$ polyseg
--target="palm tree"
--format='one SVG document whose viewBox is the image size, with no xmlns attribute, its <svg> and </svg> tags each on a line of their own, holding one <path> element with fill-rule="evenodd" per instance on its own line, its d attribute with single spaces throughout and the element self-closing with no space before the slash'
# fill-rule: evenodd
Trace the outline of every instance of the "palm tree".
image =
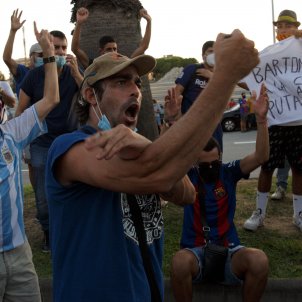
<svg viewBox="0 0 302 302">
<path fill-rule="evenodd" d="M 75 22 L 76 18 L 76 12 L 79 7 L 84 6 L 89 10 L 89 18 L 82 28 L 81 39 L 80 43 L 83 50 L 87 53 L 89 57 L 94 58 L 98 55 L 98 42 L 100 37 L 106 35 L 113 36 L 117 42 L 120 53 L 130 56 L 137 47 L 142 37 L 141 32 L 140 21 L 137 14 L 142 6 L 139 0 L 85 0 L 74 0 L 70 2 L 74 5 L 72 11 L 71 22 Z M 158 136 L 158 131 L 154 116 L 151 90 L 147 76 L 142 77 L 142 93 L 143 97 L 141 110 L 137 126 L 141 134 L 152 140 Z"/>
</svg>

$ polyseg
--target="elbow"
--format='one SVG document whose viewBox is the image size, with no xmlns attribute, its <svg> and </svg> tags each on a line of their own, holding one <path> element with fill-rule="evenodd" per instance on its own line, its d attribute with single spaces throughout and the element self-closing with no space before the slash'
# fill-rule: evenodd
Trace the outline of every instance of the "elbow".
<svg viewBox="0 0 302 302">
<path fill-rule="evenodd" d="M 261 154 L 263 155 L 259 157 L 258 160 L 259 166 L 260 166 L 266 163 L 269 159 L 269 152 L 265 153 L 267 154 Z"/>
</svg>

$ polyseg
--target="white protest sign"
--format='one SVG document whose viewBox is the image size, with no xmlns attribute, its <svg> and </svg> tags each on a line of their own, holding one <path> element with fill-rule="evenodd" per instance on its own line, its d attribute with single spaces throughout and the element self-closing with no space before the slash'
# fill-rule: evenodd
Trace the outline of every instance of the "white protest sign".
<svg viewBox="0 0 302 302">
<path fill-rule="evenodd" d="M 269 100 L 268 122 L 270 126 L 273 125 L 279 125 L 293 122 L 302 121 L 302 39 L 298 39 L 291 37 L 287 39 L 266 48 L 259 53 L 260 58 L 260 62 L 258 66 L 254 68 L 252 72 L 246 77 L 243 80 L 248 86 L 251 91 L 255 90 L 259 96 L 261 84 L 265 83 L 267 89 Z"/>
<path fill-rule="evenodd" d="M 6 93 L 8 95 L 14 98 L 15 96 L 8 82 L 6 81 L 0 81 L 0 86 Z"/>
</svg>

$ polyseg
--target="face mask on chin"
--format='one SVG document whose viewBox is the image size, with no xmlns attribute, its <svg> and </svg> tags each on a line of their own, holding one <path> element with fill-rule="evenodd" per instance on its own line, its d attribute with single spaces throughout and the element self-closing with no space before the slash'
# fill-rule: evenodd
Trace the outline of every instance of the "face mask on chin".
<svg viewBox="0 0 302 302">
<path fill-rule="evenodd" d="M 205 162 L 201 162 L 199 165 L 199 174 L 202 179 L 205 183 L 214 183 L 219 180 L 221 164 L 221 162 L 220 160 L 216 160 L 209 163 Z"/>
<path fill-rule="evenodd" d="M 112 129 L 112 128 L 108 119 L 105 114 L 102 114 L 99 106 L 99 102 L 94 89 L 93 90 L 93 91 L 97 104 L 98 109 L 101 116 L 100 118 L 98 114 L 97 114 L 95 109 L 94 106 L 92 108 L 95 114 L 99 120 L 98 124 L 98 128 L 103 131 L 109 130 Z"/>
<path fill-rule="evenodd" d="M 276 39 L 279 41 L 281 41 L 290 37 L 291 36 L 293 35 L 288 33 L 286 34 L 277 34 Z"/>
</svg>

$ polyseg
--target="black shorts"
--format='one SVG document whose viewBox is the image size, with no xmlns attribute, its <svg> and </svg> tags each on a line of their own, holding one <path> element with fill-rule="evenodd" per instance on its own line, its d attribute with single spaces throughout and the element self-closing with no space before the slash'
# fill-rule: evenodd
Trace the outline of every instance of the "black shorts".
<svg viewBox="0 0 302 302">
<path fill-rule="evenodd" d="M 285 157 L 287 157 L 291 167 L 297 170 L 302 172 L 302 125 L 298 126 L 271 126 L 269 129 L 270 156 L 268 161 L 263 165 L 262 164 L 262 169 L 266 171 L 273 171 L 277 168 L 284 168 Z"/>
</svg>

